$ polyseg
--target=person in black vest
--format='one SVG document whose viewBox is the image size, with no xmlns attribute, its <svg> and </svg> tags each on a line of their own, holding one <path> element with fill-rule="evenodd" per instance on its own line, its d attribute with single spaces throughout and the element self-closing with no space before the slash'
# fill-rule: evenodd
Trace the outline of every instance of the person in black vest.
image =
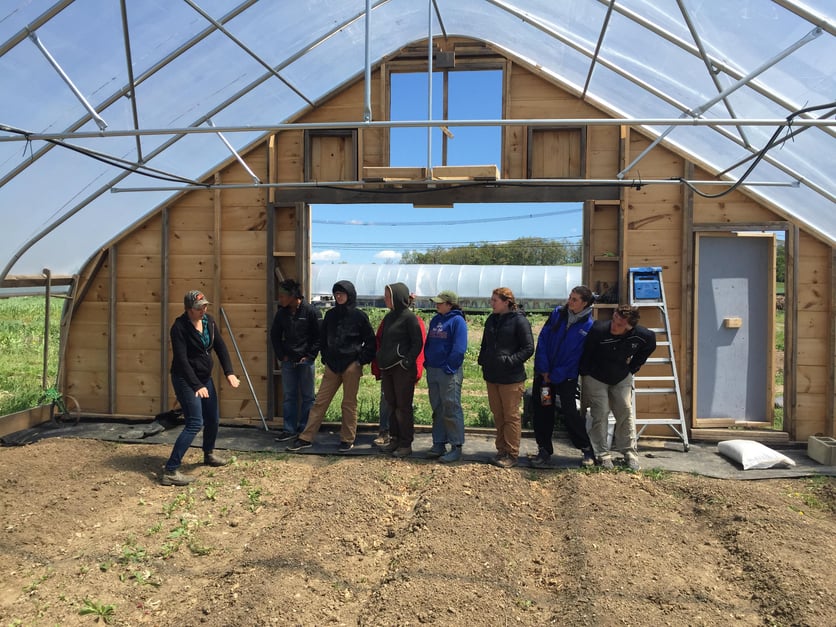
<svg viewBox="0 0 836 627">
<path fill-rule="evenodd" d="M 633 404 L 633 377 L 645 363 L 656 347 L 655 333 L 638 324 L 639 316 L 638 308 L 627 305 L 620 305 L 614 310 L 611 321 L 598 320 L 594 323 L 587 337 L 579 369 L 582 379 L 583 396 L 591 411 L 592 423 L 589 435 L 599 465 L 607 470 L 614 467 L 607 439 L 608 417 L 611 410 L 615 420 L 613 448 L 622 451 L 629 469 L 640 470 Z"/>
<path fill-rule="evenodd" d="M 217 396 L 211 374 L 213 367 L 212 350 L 216 353 L 228 382 L 233 388 L 237 388 L 240 382 L 233 370 L 228 350 L 213 317 L 207 313 L 209 302 L 201 291 L 191 290 L 184 297 L 184 312 L 174 322 L 170 330 L 170 336 L 173 358 L 170 372 L 173 388 L 184 415 L 185 425 L 174 445 L 161 479 L 162 485 L 188 486 L 196 477 L 181 473 L 179 469 L 183 458 L 200 429 L 204 430 L 202 444 L 204 455 L 204 464 L 211 466 L 223 466 L 229 461 L 215 453 L 214 449 L 220 422 Z"/>
</svg>

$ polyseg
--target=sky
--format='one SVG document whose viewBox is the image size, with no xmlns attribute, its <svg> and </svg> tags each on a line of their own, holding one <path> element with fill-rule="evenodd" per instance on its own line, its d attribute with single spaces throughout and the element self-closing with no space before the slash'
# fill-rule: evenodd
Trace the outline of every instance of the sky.
<svg viewBox="0 0 836 627">
<path fill-rule="evenodd" d="M 403 252 L 413 250 L 424 251 L 435 246 L 452 247 L 477 242 L 502 242 L 524 237 L 538 237 L 575 242 L 582 237 L 582 205 L 578 203 L 540 203 L 504 204 L 458 204 L 451 208 L 414 208 L 410 205 L 386 204 L 360 205 L 312 205 L 312 260 L 316 263 L 398 263 Z M 432 119 L 501 119 L 502 76 L 498 70 L 477 72 L 453 72 L 449 74 L 447 115 L 442 115 L 443 87 L 440 74 L 434 75 Z M 453 135 L 447 142 L 447 165 L 499 165 L 501 156 L 500 128 L 488 127 L 450 128 Z M 391 114 L 393 120 L 423 120 L 428 118 L 428 89 L 426 73 L 393 75 Z M 394 167 L 404 166 L 427 167 L 428 135 L 426 128 L 392 129 L 390 163 Z M 433 167 L 442 165 L 442 132 L 434 128 L 431 138 Z"/>
</svg>

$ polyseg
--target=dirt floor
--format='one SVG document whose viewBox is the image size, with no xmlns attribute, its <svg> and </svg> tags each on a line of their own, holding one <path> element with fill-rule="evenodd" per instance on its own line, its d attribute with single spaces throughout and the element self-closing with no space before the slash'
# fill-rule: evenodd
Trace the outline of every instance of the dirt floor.
<svg viewBox="0 0 836 627">
<path fill-rule="evenodd" d="M 718 480 L 684 473 L 507 469 L 472 462 L 446 466 L 420 459 L 240 453 L 231 465 L 217 469 L 187 465 L 200 478 L 189 488 L 162 487 L 156 480 L 170 447 L 51 437 L 27 446 L 0 448 L 0 573 L 0 625 L 89 625 L 105 617 L 112 625 L 719 625 L 836 625 L 836 479 L 829 477 L 751 481 Z M 197 463 L 199 452 L 192 450 L 185 461 Z"/>
</svg>

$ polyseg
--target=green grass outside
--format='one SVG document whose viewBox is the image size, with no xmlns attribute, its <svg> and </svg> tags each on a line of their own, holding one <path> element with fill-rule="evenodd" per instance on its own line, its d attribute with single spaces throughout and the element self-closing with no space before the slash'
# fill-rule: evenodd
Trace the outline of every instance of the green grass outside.
<svg viewBox="0 0 836 627">
<path fill-rule="evenodd" d="M 42 394 L 44 317 L 44 296 L 0 299 L 0 416 L 37 406 Z M 54 385 L 57 370 L 59 341 L 60 317 L 63 305 L 63 298 L 51 298 L 50 334 L 47 385 Z"/>
</svg>

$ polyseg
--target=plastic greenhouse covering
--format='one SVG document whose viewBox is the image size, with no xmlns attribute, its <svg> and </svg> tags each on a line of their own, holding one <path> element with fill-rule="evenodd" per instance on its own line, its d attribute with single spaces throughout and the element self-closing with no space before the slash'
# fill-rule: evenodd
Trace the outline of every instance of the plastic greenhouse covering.
<svg viewBox="0 0 836 627">
<path fill-rule="evenodd" d="M 481 40 L 537 68 L 567 88 L 620 119 L 653 122 L 639 125 L 729 178 L 776 184 L 752 186 L 749 191 L 836 244 L 836 4 L 831 0 L 572 0 L 304 0 L 110 0 L 8 0 L 0 8 L 0 257 L 3 276 L 75 271 L 99 248 L 178 192 L 171 187 L 193 183 L 231 157 L 228 149 L 210 129 L 210 120 L 239 151 L 349 82 L 362 79 L 368 58 L 372 65 L 409 44 L 437 36 L 462 36 Z M 698 120 L 702 124 L 673 126 L 655 121 Z M 114 188 L 149 190 L 114 193 Z M 793 122 L 779 131 L 780 121 Z"/>
</svg>

